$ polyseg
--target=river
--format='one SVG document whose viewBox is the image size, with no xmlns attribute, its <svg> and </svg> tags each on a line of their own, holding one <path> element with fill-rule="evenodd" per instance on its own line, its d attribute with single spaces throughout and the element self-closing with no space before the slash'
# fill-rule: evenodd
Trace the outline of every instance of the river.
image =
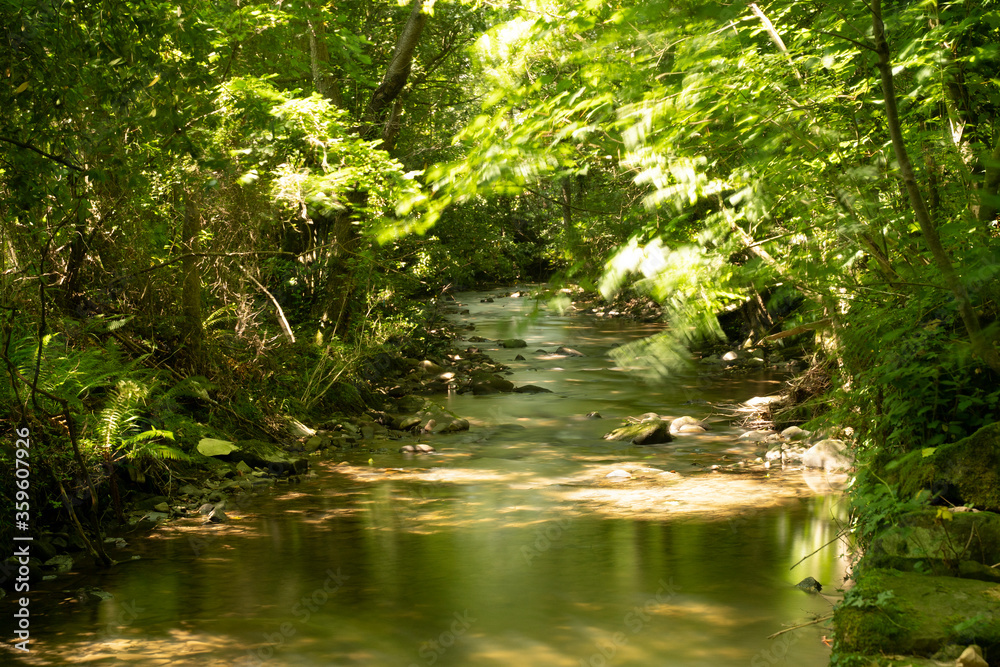
<svg viewBox="0 0 1000 667">
<path fill-rule="evenodd" d="M 736 442 L 740 430 L 719 419 L 717 405 L 777 391 L 783 377 L 765 372 L 732 380 L 694 368 L 663 378 L 610 355 L 614 346 L 654 333 L 658 327 L 536 309 L 533 301 L 493 292 L 458 294 L 475 334 L 491 340 L 515 336 L 529 342 L 525 349 L 502 349 L 489 342 L 471 343 L 512 368 L 511 381 L 550 388 L 553 394 L 442 395 L 433 399 L 473 423 L 466 433 L 429 436 L 438 453 L 414 458 L 393 452 L 339 452 L 321 456 L 308 479 L 238 504 L 228 525 L 206 526 L 192 519 L 171 522 L 112 556 L 140 558 L 106 571 L 82 568 L 41 585 L 32 598 L 32 653 L 21 657 L 26 664 L 245 665 L 453 665 L 541 667 L 826 665 L 830 651 L 821 639 L 832 632 L 823 622 L 768 640 L 770 634 L 830 612 L 845 571 L 844 549 L 836 541 L 792 569 L 796 563 L 835 538 L 844 520 L 843 499 L 815 493 L 799 471 L 736 473 L 710 467 L 749 455 L 752 446 Z M 650 412 L 715 419 L 712 431 L 650 448 L 605 441 L 600 437 L 627 416 Z M 809 594 L 794 587 L 808 575 L 824 583 L 824 595 Z M 102 601 L 75 592 L 85 585 L 114 595 Z M 559 345 L 574 348 L 586 357 L 551 355 Z M 629 472 L 629 478 L 606 477 L 617 469 Z"/>
</svg>

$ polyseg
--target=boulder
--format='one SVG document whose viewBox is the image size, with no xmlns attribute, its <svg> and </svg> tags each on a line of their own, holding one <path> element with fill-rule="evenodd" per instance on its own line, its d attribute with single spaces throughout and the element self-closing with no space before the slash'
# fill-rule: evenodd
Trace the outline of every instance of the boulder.
<svg viewBox="0 0 1000 667">
<path fill-rule="evenodd" d="M 807 577 L 795 585 L 796 587 L 804 591 L 817 593 L 822 590 L 822 585 L 812 577 Z"/>
<path fill-rule="evenodd" d="M 572 348 L 562 346 L 557 349 L 555 353 L 561 355 L 572 357 L 582 357 L 587 356 L 582 353 Z"/>
<path fill-rule="evenodd" d="M 472 387 L 474 395 L 480 395 L 496 393 L 508 393 L 514 391 L 514 383 L 494 374 L 486 372 L 480 371 L 472 374 Z"/>
<path fill-rule="evenodd" d="M 670 433 L 674 435 L 686 433 L 701 433 L 708 430 L 707 423 L 689 416 L 683 416 L 670 421 Z"/>
<path fill-rule="evenodd" d="M 428 375 L 437 375 L 445 372 L 445 368 L 433 361 L 424 359 L 418 363 L 417 368 L 421 369 Z"/>
<path fill-rule="evenodd" d="M 762 442 L 766 440 L 770 437 L 776 435 L 773 431 L 765 430 L 751 430 L 740 435 L 738 439 L 743 441 Z"/>
<path fill-rule="evenodd" d="M 512 338 L 510 339 L 502 339 L 497 341 L 499 346 L 502 348 L 527 348 L 527 342 L 521 339 Z"/>
<path fill-rule="evenodd" d="M 544 393 L 553 393 L 550 389 L 545 388 L 534 385 L 529 384 L 517 387 L 513 390 L 517 393 L 527 393 L 531 394 Z"/>
<path fill-rule="evenodd" d="M 205 456 L 225 456 L 238 449 L 233 442 L 219 439 L 209 438 L 202 438 L 197 445 L 197 451 Z"/>
<path fill-rule="evenodd" d="M 433 453 L 436 451 L 432 446 L 421 443 L 416 444 L 410 444 L 404 445 L 398 450 L 402 453 L 415 454 Z"/>
<path fill-rule="evenodd" d="M 1000 585 L 979 581 L 919 574 L 878 568 L 865 570 L 842 604 L 835 607 L 834 618 L 839 651 L 867 654 L 896 654 L 929 656 L 951 644 L 977 644 L 981 646 L 1000 646 Z"/>
<path fill-rule="evenodd" d="M 1000 421 L 984 427 L 962 440 L 932 448 L 915 451 L 904 457 L 895 471 L 890 471 L 889 480 L 899 483 L 900 489 L 905 496 L 911 496 L 924 488 L 956 505 L 972 504 L 981 509 L 1000 511 Z"/>
<path fill-rule="evenodd" d="M 842 440 L 826 439 L 815 444 L 802 455 L 802 462 L 805 466 L 813 468 L 821 468 L 828 471 L 837 470 L 847 470 L 852 466 L 852 460 L 846 444 Z"/>
<path fill-rule="evenodd" d="M 295 474 L 304 474 L 308 469 L 309 464 L 307 458 L 290 456 L 276 444 L 257 440 L 246 440 L 237 442 L 237 448 L 227 455 L 228 460 L 238 464 L 242 462 L 253 468 L 261 468 L 276 476 Z"/>
<path fill-rule="evenodd" d="M 645 419 L 639 423 L 627 424 L 605 435 L 604 440 L 628 441 L 636 445 L 651 445 L 664 443 L 672 441 L 668 422 L 658 418 L 653 419 Z"/>
<path fill-rule="evenodd" d="M 780 433 L 781 437 L 787 440 L 806 440 L 811 434 L 811 432 L 804 430 L 797 426 L 790 426 Z"/>
<path fill-rule="evenodd" d="M 54 571 L 57 573 L 62 573 L 70 571 L 73 568 L 74 562 L 71 556 L 63 554 L 65 555 L 58 555 L 44 562 L 43 566 L 45 569 Z"/>
<path fill-rule="evenodd" d="M 989 567 L 1000 562 L 1000 514 L 989 512 L 953 512 L 940 508 L 907 512 L 877 534 L 865 555 L 865 563 L 875 567 L 912 571 L 917 569 L 939 575 L 949 575 L 988 581 L 1000 581 L 1000 568 Z"/>
<path fill-rule="evenodd" d="M 982 651 L 980 647 L 976 645 L 971 645 L 966 647 L 956 661 L 956 667 L 990 667 L 983 657 Z"/>
</svg>

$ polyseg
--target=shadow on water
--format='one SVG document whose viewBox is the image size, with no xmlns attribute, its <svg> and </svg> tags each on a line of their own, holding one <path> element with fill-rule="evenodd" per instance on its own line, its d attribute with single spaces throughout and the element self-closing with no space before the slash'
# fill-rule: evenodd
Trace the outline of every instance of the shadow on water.
<svg viewBox="0 0 1000 667">
<path fill-rule="evenodd" d="M 820 640 L 829 630 L 821 623 L 769 640 L 768 634 L 830 612 L 832 599 L 796 590 L 794 583 L 811 575 L 833 592 L 845 574 L 842 546 L 824 549 L 793 570 L 795 563 L 835 538 L 843 512 L 838 496 L 815 496 L 793 473 L 765 478 L 703 473 L 700 456 L 738 453 L 733 430 L 720 423 L 710 434 L 651 448 L 620 446 L 600 440 L 612 421 L 582 418 L 593 409 L 615 418 L 646 411 L 711 416 L 710 404 L 683 405 L 675 385 L 642 381 L 610 365 L 601 350 L 639 333 L 618 323 L 589 330 L 578 318 L 538 317 L 519 333 L 532 338 L 528 350 L 567 344 L 589 356 L 529 361 L 538 371 L 514 368 L 516 383 L 549 381 L 555 394 L 445 398 L 450 408 L 475 422 L 470 433 L 437 439 L 440 455 L 408 460 L 395 453 L 318 461 L 316 476 L 293 488 L 243 504 L 228 525 L 203 526 L 194 519 L 176 520 L 117 555 L 143 557 L 108 571 L 80 571 L 40 585 L 32 597 L 32 654 L 18 656 L 25 664 L 248 665 L 472 665 L 570 667 L 582 665 L 705 666 L 826 665 L 829 651 Z M 770 385 L 763 375 L 757 380 L 696 387 L 707 400 L 742 400 Z M 606 470 L 632 466 L 633 477 L 614 484 L 605 479 Z M 84 585 L 113 593 L 108 601 L 77 594 Z M 491 330 L 484 305 L 478 333 Z M 660 473 L 675 469 L 682 474 L 661 478 Z"/>
</svg>

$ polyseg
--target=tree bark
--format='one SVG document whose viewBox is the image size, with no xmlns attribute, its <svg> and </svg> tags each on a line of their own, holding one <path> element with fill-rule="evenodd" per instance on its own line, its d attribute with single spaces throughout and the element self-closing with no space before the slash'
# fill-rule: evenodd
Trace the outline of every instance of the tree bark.
<svg viewBox="0 0 1000 667">
<path fill-rule="evenodd" d="M 399 130 L 402 107 L 398 98 L 408 82 L 415 50 L 429 16 L 424 11 L 424 0 L 413 0 L 410 15 L 398 38 L 392 57 L 380 84 L 371 97 L 360 120 L 357 131 L 361 138 L 370 141 L 378 140 L 378 149 L 392 150 Z M 337 241 L 334 249 L 329 253 L 324 293 L 320 295 L 314 312 L 325 325 L 331 326 L 333 335 L 340 335 L 349 330 L 352 321 L 350 302 L 355 283 L 351 259 L 357 252 L 361 238 L 353 216 L 367 204 L 367 193 L 355 191 L 348 196 L 349 207 L 337 215 L 332 225 L 332 240 Z M 323 55 L 323 48 L 313 52 L 314 59 Z M 333 104 L 338 103 L 335 98 L 323 93 Z"/>
<path fill-rule="evenodd" d="M 874 37 L 886 113 L 886 119 L 894 152 L 905 189 L 922 234 L 947 285 L 954 295 L 974 352 L 995 372 L 1000 374 L 1000 356 L 993 344 L 984 333 L 965 288 L 941 242 L 939 234 L 930 217 L 929 211 L 915 175 L 905 144 L 898 115 L 889 48 L 885 35 L 881 9 L 881 0 L 874 0 L 871 5 Z"/>
<path fill-rule="evenodd" d="M 402 109 L 395 109 L 397 99 L 408 81 L 415 50 L 429 16 L 424 11 L 424 0 L 413 0 L 411 13 L 397 41 L 394 52 L 381 83 L 372 96 L 363 114 L 359 134 L 366 140 L 379 139 L 383 149 L 387 139 L 392 137 L 393 116 L 398 116 Z"/>
<path fill-rule="evenodd" d="M 992 151 L 989 162 L 986 166 L 985 179 L 979 197 L 978 221 L 986 223 L 992 222 L 996 218 L 998 210 L 998 198 L 1000 198 L 1000 139 Z"/>
<path fill-rule="evenodd" d="M 572 181 L 570 176 L 564 176 L 561 181 L 561 204 L 566 243 L 566 247 L 571 255 L 575 254 L 576 236 L 572 218 Z"/>
<path fill-rule="evenodd" d="M 307 22 L 310 51 L 310 64 L 315 90 L 339 108 L 344 108 L 343 99 L 330 71 L 330 59 L 328 47 L 326 40 L 326 29 L 325 22 L 316 17 L 311 17 Z M 310 2 L 307 6 L 311 10 L 316 10 Z"/>
</svg>

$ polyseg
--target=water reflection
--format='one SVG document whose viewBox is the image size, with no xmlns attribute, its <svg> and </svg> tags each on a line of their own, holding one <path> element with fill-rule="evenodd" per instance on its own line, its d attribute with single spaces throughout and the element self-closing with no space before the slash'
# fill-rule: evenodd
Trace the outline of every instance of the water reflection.
<svg viewBox="0 0 1000 667">
<path fill-rule="evenodd" d="M 736 477 L 700 473 L 700 457 L 743 453 L 722 423 L 711 433 L 648 449 L 602 441 L 610 420 L 585 419 L 591 409 L 615 418 L 646 411 L 712 417 L 710 404 L 682 404 L 693 386 L 702 398 L 742 400 L 773 379 L 709 384 L 690 378 L 672 383 L 644 382 L 604 361 L 611 343 L 641 335 L 647 328 L 547 316 L 525 320 L 495 309 L 479 312 L 481 334 L 500 334 L 499 323 L 529 340 L 529 349 L 568 344 L 588 357 L 528 360 L 539 370 L 516 369 L 516 382 L 550 383 L 556 394 L 535 396 L 446 397 L 449 407 L 476 422 L 471 432 L 435 441 L 442 455 L 408 460 L 397 454 L 352 456 L 318 463 L 318 476 L 291 490 L 242 504 L 229 524 L 205 527 L 195 520 L 179 520 L 129 548 L 143 558 L 106 572 L 81 572 L 44 585 L 33 599 L 33 653 L 16 657 L 26 664 L 247 665 L 463 665 L 547 667 L 590 665 L 695 666 L 826 665 L 822 623 L 796 632 L 794 641 L 766 639 L 782 627 L 830 612 L 831 600 L 793 588 L 797 581 L 812 575 L 832 592 L 843 577 L 842 546 L 835 542 L 792 570 L 794 564 L 836 537 L 842 510 L 835 496 L 815 497 L 795 479 Z M 82 599 L 74 590 L 91 585 L 115 594 L 113 600 Z M 631 466 L 634 476 L 621 484 L 603 481 L 606 470 Z M 658 475 L 687 466 L 676 478 Z"/>
</svg>

